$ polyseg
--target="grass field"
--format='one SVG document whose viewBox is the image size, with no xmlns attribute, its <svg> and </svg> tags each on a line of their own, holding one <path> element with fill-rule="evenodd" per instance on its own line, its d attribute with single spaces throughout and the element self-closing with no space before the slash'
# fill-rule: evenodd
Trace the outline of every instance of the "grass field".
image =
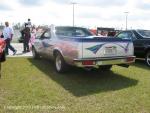
<svg viewBox="0 0 150 113">
<path fill-rule="evenodd" d="M 6 62 L 2 64 L 2 77 L 0 80 L 0 113 L 150 113 L 150 69 L 141 62 L 134 64 L 129 68 L 125 68 L 117 66 L 113 66 L 110 72 L 103 72 L 94 70 L 92 71 L 86 71 L 82 69 L 75 68 L 71 68 L 66 74 L 59 74 L 54 71 L 53 63 L 47 60 L 34 60 L 31 58 L 8 58 Z"/>
</svg>

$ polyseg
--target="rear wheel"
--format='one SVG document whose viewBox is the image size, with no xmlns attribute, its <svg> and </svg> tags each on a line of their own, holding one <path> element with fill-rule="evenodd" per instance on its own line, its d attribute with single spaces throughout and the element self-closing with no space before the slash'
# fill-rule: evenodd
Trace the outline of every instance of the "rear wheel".
<svg viewBox="0 0 150 113">
<path fill-rule="evenodd" d="M 112 65 L 104 65 L 106 66 L 101 66 L 98 68 L 102 71 L 109 71 L 112 67 Z"/>
<path fill-rule="evenodd" d="M 150 51 L 148 51 L 146 55 L 145 60 L 147 65 L 150 66 Z"/>
<path fill-rule="evenodd" d="M 57 72 L 61 73 L 66 71 L 67 69 L 67 64 L 66 64 L 64 59 L 60 53 L 58 51 L 55 55 L 55 68 Z"/>
<path fill-rule="evenodd" d="M 33 46 L 32 48 L 32 52 L 34 60 L 35 59 L 39 59 L 40 57 L 38 53 L 37 52 Z"/>
</svg>

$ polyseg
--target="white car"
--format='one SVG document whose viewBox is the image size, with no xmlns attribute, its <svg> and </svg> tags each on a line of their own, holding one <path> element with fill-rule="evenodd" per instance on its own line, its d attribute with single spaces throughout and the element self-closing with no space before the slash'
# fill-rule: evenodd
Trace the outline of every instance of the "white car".
<svg viewBox="0 0 150 113">
<path fill-rule="evenodd" d="M 66 71 L 68 66 L 71 65 L 84 68 L 99 68 L 99 67 L 103 69 L 108 70 L 115 64 L 120 65 L 127 67 L 128 67 L 128 65 L 136 61 L 135 60 L 133 45 L 132 41 L 128 39 L 110 38 L 99 37 L 97 36 L 93 36 L 91 32 L 85 28 L 77 27 L 60 26 L 56 26 L 56 27 L 53 26 L 47 30 L 40 36 L 36 37 L 35 43 L 34 44 L 32 48 L 33 56 L 34 58 L 38 58 L 42 56 L 42 57 L 54 60 L 55 61 L 55 65 L 56 71 L 61 72 L 62 72 Z"/>
</svg>

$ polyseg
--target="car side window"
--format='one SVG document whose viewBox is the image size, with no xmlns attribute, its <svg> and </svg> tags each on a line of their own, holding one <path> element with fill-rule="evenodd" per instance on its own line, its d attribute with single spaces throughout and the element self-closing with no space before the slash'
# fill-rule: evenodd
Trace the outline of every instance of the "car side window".
<svg viewBox="0 0 150 113">
<path fill-rule="evenodd" d="M 43 39 L 50 39 L 51 37 L 50 31 L 45 31 L 41 37 Z"/>
<path fill-rule="evenodd" d="M 122 32 L 118 34 L 117 37 L 117 38 L 126 39 L 132 39 L 133 37 L 133 33 L 131 32 Z"/>
<path fill-rule="evenodd" d="M 122 32 L 118 34 L 117 37 L 118 38 L 119 38 L 123 39 L 127 37 L 126 35 L 128 35 L 124 32 Z"/>
<path fill-rule="evenodd" d="M 44 37 L 49 38 L 51 37 L 49 32 L 46 32 L 44 35 Z"/>
<path fill-rule="evenodd" d="M 137 39 L 134 33 L 132 31 L 132 39 L 135 40 Z"/>
<path fill-rule="evenodd" d="M 133 32 L 129 31 L 128 33 L 127 31 L 129 39 L 133 39 L 132 40 L 136 39 L 136 38 Z"/>
<path fill-rule="evenodd" d="M 87 35 L 82 31 L 83 30 L 78 29 L 75 31 L 75 36 L 81 36 L 82 37 Z"/>
</svg>

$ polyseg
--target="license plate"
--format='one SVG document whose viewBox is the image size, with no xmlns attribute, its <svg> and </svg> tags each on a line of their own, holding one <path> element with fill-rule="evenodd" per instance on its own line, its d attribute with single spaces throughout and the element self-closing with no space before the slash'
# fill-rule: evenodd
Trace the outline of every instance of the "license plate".
<svg viewBox="0 0 150 113">
<path fill-rule="evenodd" d="M 120 64 L 125 63 L 125 59 L 118 59 L 116 60 L 111 60 L 103 61 L 99 61 L 98 60 L 97 65 L 105 65 L 116 64 Z"/>
<path fill-rule="evenodd" d="M 116 53 L 116 47 L 105 47 L 105 49 L 104 54 L 109 55 L 115 55 Z"/>
</svg>

